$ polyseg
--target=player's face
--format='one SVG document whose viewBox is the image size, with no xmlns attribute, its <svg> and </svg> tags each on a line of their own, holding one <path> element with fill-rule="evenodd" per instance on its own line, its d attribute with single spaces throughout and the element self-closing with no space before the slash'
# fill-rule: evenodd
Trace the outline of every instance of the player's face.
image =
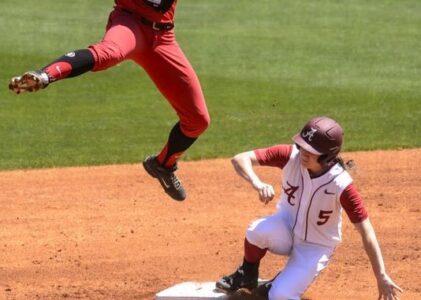
<svg viewBox="0 0 421 300">
<path fill-rule="evenodd" d="M 319 155 L 316 155 L 300 147 L 299 152 L 300 150 L 300 161 L 303 166 L 314 173 L 320 172 L 322 168 L 318 161 Z"/>
</svg>

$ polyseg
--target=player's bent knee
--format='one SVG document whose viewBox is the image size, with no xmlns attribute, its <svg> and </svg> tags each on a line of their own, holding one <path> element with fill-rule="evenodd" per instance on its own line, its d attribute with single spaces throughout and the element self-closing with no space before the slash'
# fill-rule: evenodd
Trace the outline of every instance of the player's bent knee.
<svg viewBox="0 0 421 300">
<path fill-rule="evenodd" d="M 90 46 L 91 52 L 93 52 L 95 59 L 95 66 L 93 71 L 99 71 L 104 70 L 113 66 L 119 63 L 125 59 L 125 55 L 118 45 L 112 42 L 102 42 L 95 45 Z"/>
<path fill-rule="evenodd" d="M 190 137 L 195 138 L 199 136 L 209 127 L 210 123 L 210 118 L 209 114 L 201 114 L 192 121 L 186 121 L 180 120 L 181 128 L 183 133 Z"/>
<path fill-rule="evenodd" d="M 265 241 L 267 240 L 264 235 L 263 235 L 259 232 L 251 230 L 249 228 L 246 233 L 246 239 L 247 239 L 249 243 L 262 249 L 268 248 L 269 244 Z"/>
<path fill-rule="evenodd" d="M 201 116 L 200 121 L 198 127 L 200 131 L 200 133 L 203 133 L 210 125 L 210 118 L 209 114 L 208 114 Z"/>
</svg>

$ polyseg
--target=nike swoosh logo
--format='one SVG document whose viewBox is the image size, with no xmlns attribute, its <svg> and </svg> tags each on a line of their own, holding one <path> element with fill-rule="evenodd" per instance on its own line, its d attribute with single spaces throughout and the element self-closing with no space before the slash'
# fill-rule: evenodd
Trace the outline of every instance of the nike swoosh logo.
<svg viewBox="0 0 421 300">
<path fill-rule="evenodd" d="M 326 189 L 324 191 L 325 194 L 329 195 L 333 195 L 336 193 L 330 192 Z"/>
<path fill-rule="evenodd" d="M 170 189 L 170 185 L 167 184 L 164 179 L 161 179 L 162 184 L 168 189 L 169 187 Z"/>
<path fill-rule="evenodd" d="M 60 66 L 58 66 L 57 64 L 56 69 L 59 73 L 59 75 L 61 78 L 62 74 Z"/>
</svg>

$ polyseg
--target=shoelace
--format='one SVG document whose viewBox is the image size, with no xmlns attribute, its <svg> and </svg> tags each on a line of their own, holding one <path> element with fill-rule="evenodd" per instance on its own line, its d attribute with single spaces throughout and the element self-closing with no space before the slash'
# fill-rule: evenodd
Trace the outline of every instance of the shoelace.
<svg viewBox="0 0 421 300">
<path fill-rule="evenodd" d="M 171 174 L 171 178 L 170 178 L 174 186 L 177 190 L 179 190 L 181 186 L 181 182 L 180 181 L 175 174 Z"/>
</svg>

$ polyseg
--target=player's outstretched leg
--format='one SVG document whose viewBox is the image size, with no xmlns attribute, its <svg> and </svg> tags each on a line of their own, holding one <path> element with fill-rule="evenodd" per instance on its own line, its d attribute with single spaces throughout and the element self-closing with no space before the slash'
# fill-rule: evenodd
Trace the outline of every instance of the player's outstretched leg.
<svg viewBox="0 0 421 300">
<path fill-rule="evenodd" d="M 63 79 L 78 76 L 93 69 L 95 63 L 95 59 L 92 50 L 88 49 L 80 49 L 66 54 L 39 70 L 33 71 L 29 71 L 20 76 L 13 77 L 9 83 L 9 89 L 17 94 L 24 92 L 35 92 L 46 87 L 51 83 Z"/>
<path fill-rule="evenodd" d="M 166 168 L 157 161 L 156 156 L 149 156 L 143 161 L 143 165 L 148 174 L 155 178 L 159 180 L 160 183 L 164 190 L 169 196 L 178 201 L 183 201 L 186 197 L 186 193 L 180 181 L 174 172 L 177 170 L 177 164 L 170 168 Z"/>
<path fill-rule="evenodd" d="M 240 289 L 247 289 L 251 291 L 257 287 L 258 283 L 258 273 L 259 275 L 258 268 L 259 264 L 254 264 L 244 261 L 243 265 L 240 266 L 233 274 L 223 277 L 216 282 L 216 288 L 230 292 L 234 292 Z"/>
<path fill-rule="evenodd" d="M 14 77 L 10 80 L 9 85 L 9 89 L 17 94 L 24 92 L 35 92 L 48 86 L 49 82 L 49 78 L 47 74 L 40 70 L 35 71 L 29 71 L 24 73 L 23 75 Z"/>
</svg>

